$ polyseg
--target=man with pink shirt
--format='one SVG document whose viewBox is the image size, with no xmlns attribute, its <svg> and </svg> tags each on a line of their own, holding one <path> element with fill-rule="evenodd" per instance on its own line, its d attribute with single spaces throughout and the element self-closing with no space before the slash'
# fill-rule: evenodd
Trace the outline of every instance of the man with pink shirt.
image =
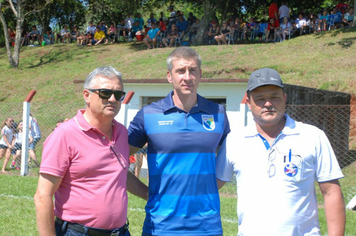
<svg viewBox="0 0 356 236">
<path fill-rule="evenodd" d="M 59 235 L 63 236 L 76 235 L 118 235 L 129 236 L 127 220 L 127 190 L 145 199 L 147 198 L 146 187 L 136 179 L 132 173 L 128 172 L 129 162 L 129 150 L 127 129 L 121 124 L 114 120 L 121 107 L 121 102 L 125 96 L 121 73 L 111 66 L 97 68 L 85 79 L 83 94 L 86 105 L 85 110 L 79 110 L 75 117 L 57 127 L 44 143 L 38 187 L 35 197 L 38 230 L 40 235 Z M 55 199 L 55 204 L 53 204 L 53 194 Z"/>
</svg>

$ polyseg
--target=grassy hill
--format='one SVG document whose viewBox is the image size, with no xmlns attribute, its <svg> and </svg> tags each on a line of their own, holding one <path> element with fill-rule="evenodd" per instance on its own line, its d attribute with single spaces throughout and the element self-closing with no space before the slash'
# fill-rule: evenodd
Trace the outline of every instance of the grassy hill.
<svg viewBox="0 0 356 236">
<path fill-rule="evenodd" d="M 82 92 L 82 84 L 75 84 L 72 80 L 83 80 L 94 68 L 105 65 L 111 65 L 119 69 L 123 74 L 124 79 L 149 79 L 166 78 L 166 59 L 172 48 L 159 48 L 148 51 L 143 44 L 125 43 L 110 45 L 100 45 L 96 47 L 78 47 L 74 44 L 57 44 L 52 46 L 38 47 L 23 47 L 21 51 L 20 68 L 16 69 L 10 68 L 5 48 L 0 48 L 0 70 L 2 74 L 0 78 L 0 102 L 22 102 L 32 88 L 37 91 L 33 104 L 36 114 L 43 113 L 50 119 L 56 119 L 71 116 L 78 108 L 83 107 Z M 243 43 L 227 46 L 200 46 L 195 48 L 202 56 L 203 78 L 231 78 L 246 79 L 253 70 L 263 67 L 270 67 L 279 71 L 285 83 L 356 94 L 356 86 L 356 29 L 345 29 L 318 33 L 300 37 L 279 43 L 259 43 L 253 42 Z M 352 148 L 356 148 L 356 124 L 354 125 L 355 132 L 352 129 L 351 142 Z M 351 117 L 356 123 L 356 110 Z M 3 119 L 2 112 L 0 108 L 0 119 Z"/>
<path fill-rule="evenodd" d="M 354 93 L 356 86 L 356 62 L 355 51 L 356 29 L 342 31 L 338 30 L 325 32 L 296 38 L 280 43 L 267 43 L 238 44 L 227 46 L 206 46 L 194 47 L 202 56 L 203 78 L 247 78 L 253 70 L 263 67 L 272 67 L 282 74 L 283 80 L 287 83 L 325 89 Z M 64 93 L 58 90 L 58 85 L 66 90 L 72 87 L 74 79 L 84 79 L 93 68 L 104 65 L 112 65 L 116 67 L 123 73 L 124 79 L 148 79 L 165 78 L 166 74 L 165 59 L 172 49 L 168 48 L 148 50 L 142 44 L 126 43 L 110 45 L 100 45 L 96 47 L 78 47 L 74 44 L 57 44 L 52 46 L 38 47 L 23 47 L 21 53 L 20 66 L 19 70 L 9 68 L 5 47 L 0 49 L 0 70 L 5 76 L 1 77 L 0 101 L 16 101 L 24 99 L 17 94 L 26 92 L 33 88 L 40 93 L 35 98 L 40 101 L 44 99 L 61 97 Z M 51 94 L 45 91 L 56 89 Z"/>
</svg>

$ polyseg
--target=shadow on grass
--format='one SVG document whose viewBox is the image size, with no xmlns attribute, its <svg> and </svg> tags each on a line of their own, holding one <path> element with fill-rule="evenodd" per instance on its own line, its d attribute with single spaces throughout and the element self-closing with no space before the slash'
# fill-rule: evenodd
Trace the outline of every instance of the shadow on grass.
<svg viewBox="0 0 356 236">
<path fill-rule="evenodd" d="M 354 43 L 356 41 L 356 37 L 352 37 L 348 38 L 344 38 L 338 42 L 336 43 L 329 43 L 328 46 L 335 46 L 333 45 L 337 44 L 346 49 L 350 48 Z"/>
<path fill-rule="evenodd" d="M 146 46 L 142 41 L 138 41 L 136 42 L 130 43 L 129 48 L 134 51 L 142 51 L 147 50 L 148 52 L 147 48 L 147 44 Z"/>
<path fill-rule="evenodd" d="M 340 35 L 340 34 L 344 34 L 356 32 L 356 27 L 351 27 L 353 28 L 337 29 L 330 31 L 325 31 L 314 34 L 316 39 L 320 39 L 324 37 L 327 34 L 331 35 L 332 37 L 336 37 Z M 344 37 L 339 41 L 335 43 L 329 43 L 326 45 L 330 46 L 339 45 L 344 48 L 347 49 L 351 47 L 355 42 L 356 41 L 356 37 Z"/>
<path fill-rule="evenodd" d="M 75 58 L 85 55 L 84 56 L 90 55 L 93 51 L 94 50 L 88 50 L 88 48 L 86 47 L 77 47 L 74 51 L 72 47 L 65 47 L 67 48 L 63 48 L 63 50 L 55 50 L 51 49 L 51 50 L 45 53 L 39 58 L 39 62 L 33 65 L 25 66 L 27 68 L 34 68 L 55 62 L 58 63 L 58 62 L 69 61 L 75 60 Z M 102 52 L 109 51 L 109 49 L 106 49 L 100 46 L 100 51 Z"/>
</svg>

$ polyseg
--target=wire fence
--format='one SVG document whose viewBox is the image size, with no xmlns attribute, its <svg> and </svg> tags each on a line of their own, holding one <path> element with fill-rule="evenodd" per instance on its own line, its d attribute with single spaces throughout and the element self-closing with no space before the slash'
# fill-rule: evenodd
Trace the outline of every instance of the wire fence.
<svg viewBox="0 0 356 236">
<path fill-rule="evenodd" d="M 356 161 L 356 150 L 349 150 L 350 114 L 350 106 L 332 105 L 289 105 L 286 109 L 286 113 L 296 120 L 317 126 L 325 132 L 329 139 L 333 147 L 341 167 L 345 168 Z M 82 104 L 69 104 L 61 105 L 55 102 L 49 102 L 44 105 L 35 103 L 31 104 L 31 112 L 38 122 L 42 135 L 41 141 L 37 144 L 35 152 L 38 160 L 41 160 L 42 149 L 43 143 L 55 128 L 57 123 L 63 119 L 73 117 Z M 0 105 L 0 121 L 2 122 L 8 117 L 13 118 L 17 124 L 22 118 L 23 103 L 1 102 Z M 130 158 L 130 170 L 139 177 L 144 178 L 148 178 L 145 149 Z M 356 185 L 350 179 L 343 188 L 346 203 L 350 201 L 356 194 Z M 230 190 L 226 190 L 233 196 L 236 195 L 235 183 L 232 181 Z M 30 165 L 29 174 L 38 174 L 38 168 Z M 225 110 L 239 111 L 238 106 L 232 107 L 227 106 Z M 345 170 L 344 174 L 346 180 L 351 173 Z M 7 169 L 15 174 L 17 170 L 9 168 L 11 160 Z M 3 163 L 3 157 L 0 161 L 1 166 Z M 137 108 L 134 104 L 128 106 Z"/>
<path fill-rule="evenodd" d="M 350 105 L 287 105 L 286 112 L 288 114 L 293 118 L 298 121 L 316 126 L 325 132 L 332 146 L 341 168 L 346 167 L 356 161 L 356 150 L 349 150 L 350 118 Z M 345 177 L 345 186 L 342 185 L 343 192 L 346 204 L 356 195 L 356 185 L 354 180 L 348 178 L 349 172 L 345 169 L 344 173 Z"/>
</svg>

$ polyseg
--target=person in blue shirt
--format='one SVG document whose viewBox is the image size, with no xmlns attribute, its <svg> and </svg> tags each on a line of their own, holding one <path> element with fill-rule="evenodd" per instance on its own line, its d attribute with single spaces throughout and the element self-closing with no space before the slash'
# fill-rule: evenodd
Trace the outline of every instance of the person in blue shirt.
<svg viewBox="0 0 356 236">
<path fill-rule="evenodd" d="M 188 32 L 189 28 L 189 22 L 184 19 L 183 15 L 179 15 L 178 20 L 178 22 L 176 24 L 177 27 L 180 35 L 180 39 L 183 39 L 184 35 Z"/>
<path fill-rule="evenodd" d="M 143 41 L 148 47 L 148 49 L 153 49 L 156 45 L 157 41 L 157 37 L 158 37 L 160 33 L 160 29 L 156 27 L 156 24 L 152 23 L 151 26 L 152 27 L 147 33 L 146 37 Z M 150 44 L 151 42 L 152 44 L 152 45 Z"/>
<path fill-rule="evenodd" d="M 136 115 L 129 127 L 129 133 L 130 155 L 136 153 L 148 142 L 147 158 L 149 177 L 148 198 L 142 236 L 158 235 L 211 236 L 219 236 L 223 235 L 221 222 L 219 193 L 217 187 L 215 161 L 216 163 L 216 153 L 230 131 L 229 124 L 224 107 L 208 100 L 198 94 L 198 86 L 202 79 L 201 57 L 194 49 L 187 47 L 178 47 L 167 57 L 167 80 L 174 88 L 166 97 L 159 101 L 143 107 Z"/>
<path fill-rule="evenodd" d="M 143 28 L 144 22 L 143 18 L 142 18 L 140 13 L 137 13 L 136 18 L 135 17 L 134 22 L 138 22 L 137 21 L 139 22 L 139 27 L 142 28 Z"/>
<path fill-rule="evenodd" d="M 353 8 L 349 8 L 347 13 L 344 14 L 341 24 L 341 28 L 348 27 L 352 27 L 352 26 L 354 19 L 354 10 Z"/>
<path fill-rule="evenodd" d="M 142 28 L 140 28 L 139 23 L 140 22 L 135 22 L 131 29 L 132 31 L 132 35 L 134 38 L 137 33 L 138 32 L 142 31 Z"/>
<path fill-rule="evenodd" d="M 152 13 L 151 12 L 150 17 L 147 21 L 147 26 L 148 28 L 152 28 L 151 25 L 152 23 L 156 24 L 157 22 L 158 21 L 154 18 L 154 14 Z"/>
<path fill-rule="evenodd" d="M 329 21 L 329 15 L 327 9 L 325 9 L 324 8 L 323 13 L 319 18 L 318 27 L 318 31 L 322 31 L 320 30 L 323 29 L 323 31 L 327 30 L 327 26 Z"/>
<path fill-rule="evenodd" d="M 335 19 L 334 23 L 336 28 L 340 28 L 341 27 L 340 23 L 341 25 L 342 17 L 342 13 L 339 11 L 341 10 L 334 7 L 333 10 L 333 11 L 335 15 Z"/>
</svg>

